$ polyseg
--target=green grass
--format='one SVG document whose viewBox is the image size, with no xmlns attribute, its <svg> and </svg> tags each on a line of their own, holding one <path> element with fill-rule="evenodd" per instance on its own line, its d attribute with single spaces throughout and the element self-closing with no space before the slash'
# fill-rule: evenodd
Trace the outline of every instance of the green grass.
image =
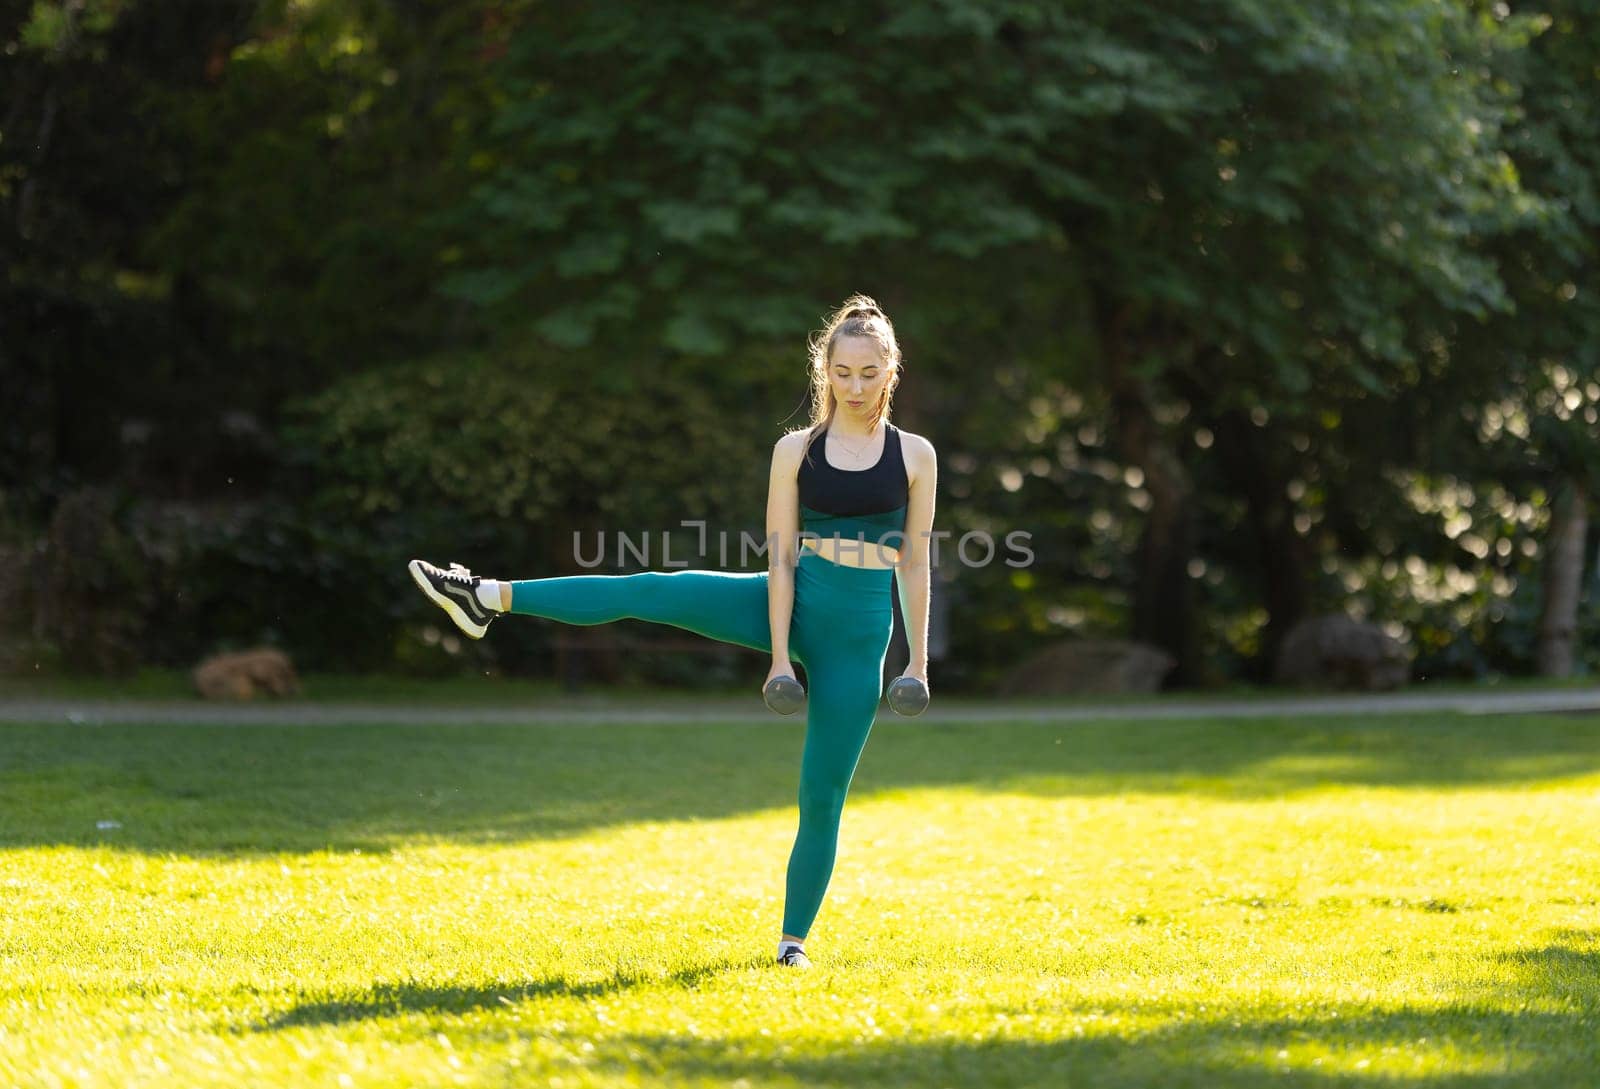
<svg viewBox="0 0 1600 1089">
<path fill-rule="evenodd" d="M 846 810 L 835 882 L 808 945 L 819 967 L 803 974 L 773 967 L 802 727 L 753 717 L 749 725 L 480 728 L 0 727 L 0 1084 L 8 1086 L 447 1086 L 692 1084 L 978 1086 L 1579 1086 L 1600 1077 L 1600 717 L 1463 718 L 1122 723 L 1075 727 L 880 722 Z"/>
</svg>

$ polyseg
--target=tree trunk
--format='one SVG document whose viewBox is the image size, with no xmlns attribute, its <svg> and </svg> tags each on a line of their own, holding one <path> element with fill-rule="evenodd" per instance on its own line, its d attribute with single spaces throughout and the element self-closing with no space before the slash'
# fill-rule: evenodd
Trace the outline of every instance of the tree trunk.
<svg viewBox="0 0 1600 1089">
<path fill-rule="evenodd" d="M 1139 583 L 1135 593 L 1134 638 L 1160 646 L 1173 656 L 1177 663 L 1168 681 L 1174 686 L 1193 686 L 1202 682 L 1201 658 L 1191 578 L 1187 569 L 1194 550 L 1194 527 L 1192 485 L 1176 454 L 1163 444 L 1155 443 L 1147 448 L 1140 463 L 1152 503 L 1138 553 Z"/>
<path fill-rule="evenodd" d="M 1216 452 L 1233 491 L 1244 498 L 1257 552 L 1256 569 L 1268 618 L 1259 657 L 1253 670 L 1256 679 L 1265 680 L 1272 676 L 1279 646 L 1290 629 L 1310 612 L 1311 571 L 1314 560 L 1308 541 L 1294 528 L 1295 504 L 1287 497 L 1286 481 L 1274 463 L 1270 444 L 1244 415 L 1236 411 L 1223 414 L 1216 419 Z"/>
<path fill-rule="evenodd" d="M 1120 457 L 1141 469 L 1151 504 L 1138 552 L 1131 637 L 1160 647 L 1172 655 L 1177 664 L 1167 680 L 1172 686 L 1195 686 L 1203 680 L 1202 660 L 1193 591 L 1187 568 L 1195 547 L 1193 485 L 1179 455 L 1172 449 L 1154 415 L 1145 383 L 1134 372 L 1118 319 L 1113 321 L 1103 343 L 1113 404 L 1113 430 Z"/>
<path fill-rule="evenodd" d="M 1545 550 L 1544 595 L 1538 631 L 1537 670 L 1542 677 L 1567 677 L 1572 673 L 1584 559 L 1584 546 L 1588 528 L 1587 494 L 1578 481 L 1569 477 L 1561 481 L 1553 506 Z"/>
</svg>

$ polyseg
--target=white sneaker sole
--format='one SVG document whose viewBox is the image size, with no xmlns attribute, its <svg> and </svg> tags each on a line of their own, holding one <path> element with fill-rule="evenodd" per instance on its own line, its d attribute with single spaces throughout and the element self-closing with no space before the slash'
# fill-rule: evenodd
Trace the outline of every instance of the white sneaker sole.
<svg viewBox="0 0 1600 1089">
<path fill-rule="evenodd" d="M 462 609 L 459 604 L 437 591 L 421 568 L 421 561 L 413 560 L 407 566 L 413 579 L 426 596 L 447 613 L 462 632 L 472 639 L 482 639 L 488 629 L 488 624 L 476 624 Z"/>
</svg>

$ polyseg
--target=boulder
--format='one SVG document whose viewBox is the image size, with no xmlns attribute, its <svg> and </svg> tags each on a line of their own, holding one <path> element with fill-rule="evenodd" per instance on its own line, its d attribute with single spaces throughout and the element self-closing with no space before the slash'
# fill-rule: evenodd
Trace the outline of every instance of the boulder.
<svg viewBox="0 0 1600 1089">
<path fill-rule="evenodd" d="M 1151 645 L 1125 640 L 1071 639 L 1051 644 L 1034 653 L 1006 674 L 999 686 L 999 695 L 1006 697 L 1153 692 L 1159 690 L 1166 675 L 1176 664 L 1175 659 L 1164 650 Z"/>
<path fill-rule="evenodd" d="M 204 660 L 193 670 L 192 677 L 197 690 L 203 698 L 214 700 L 252 700 L 265 696 L 280 697 L 297 696 L 301 690 L 298 678 L 290 660 L 283 652 L 273 648 L 256 648 L 238 652 L 219 654 Z"/>
<path fill-rule="evenodd" d="M 1349 690 L 1374 691 L 1392 690 L 1404 686 L 1410 675 L 1410 660 L 1406 647 L 1375 624 L 1339 614 L 1304 619 L 1291 628 L 1279 648 L 1275 675 L 1279 683 Z"/>
</svg>

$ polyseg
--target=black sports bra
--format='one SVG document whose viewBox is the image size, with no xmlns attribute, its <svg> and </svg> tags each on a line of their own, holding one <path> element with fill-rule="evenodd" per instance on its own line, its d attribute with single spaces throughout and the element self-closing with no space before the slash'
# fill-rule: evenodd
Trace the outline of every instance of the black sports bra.
<svg viewBox="0 0 1600 1089">
<path fill-rule="evenodd" d="M 909 490 L 899 429 L 885 421 L 886 433 L 882 454 L 876 464 L 865 470 L 841 470 L 826 462 L 827 428 L 811 439 L 797 474 L 802 531 L 826 538 L 835 536 L 902 547 Z"/>
</svg>

